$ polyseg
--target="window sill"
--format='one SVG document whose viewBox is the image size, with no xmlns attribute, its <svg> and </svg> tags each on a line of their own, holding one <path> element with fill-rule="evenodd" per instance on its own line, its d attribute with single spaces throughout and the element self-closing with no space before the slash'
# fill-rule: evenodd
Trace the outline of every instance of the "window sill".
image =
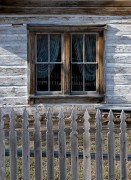
<svg viewBox="0 0 131 180">
<path fill-rule="evenodd" d="M 100 103 L 104 102 L 104 99 L 105 95 L 103 94 L 100 95 L 98 94 L 94 95 L 40 95 L 34 96 L 36 95 L 30 95 L 28 100 L 29 104 L 33 104 L 46 103 L 46 104 L 50 103 L 54 104 L 52 103 Z"/>
</svg>

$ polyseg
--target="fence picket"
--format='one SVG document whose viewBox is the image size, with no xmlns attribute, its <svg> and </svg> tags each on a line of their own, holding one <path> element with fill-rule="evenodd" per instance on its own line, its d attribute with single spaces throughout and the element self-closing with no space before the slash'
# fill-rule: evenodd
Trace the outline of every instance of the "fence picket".
<svg viewBox="0 0 131 180">
<path fill-rule="evenodd" d="M 101 120 L 102 118 L 100 110 L 97 110 L 96 115 L 95 119 L 96 117 L 96 179 L 99 180 L 103 180 L 103 159 L 102 144 L 102 125 Z"/>
<path fill-rule="evenodd" d="M 108 176 L 109 180 L 113 180 L 116 179 L 115 174 L 115 143 L 114 128 L 114 118 L 112 110 L 110 110 L 108 117 L 109 120 L 108 125 L 109 130 L 108 135 L 108 165 L 109 163 L 108 168 Z"/>
<path fill-rule="evenodd" d="M 64 131 L 65 130 L 64 115 L 62 111 L 60 111 L 58 116 L 59 118 L 59 131 L 58 135 L 59 143 L 59 160 L 60 174 L 59 178 L 63 180 L 66 180 L 66 135 Z"/>
<path fill-rule="evenodd" d="M 41 139 L 41 135 L 40 126 L 41 128 L 40 119 L 40 115 L 38 111 L 37 112 L 36 110 L 35 114 L 34 118 L 35 116 L 34 129 L 35 129 L 34 134 L 34 146 L 35 162 L 35 180 L 42 180 L 42 150 Z"/>
<path fill-rule="evenodd" d="M 54 139 L 53 126 L 52 117 L 52 113 L 50 109 L 49 110 L 47 113 L 47 126 L 46 139 L 47 137 L 46 144 L 47 142 L 46 146 L 47 150 L 46 148 L 47 160 L 47 179 L 50 180 L 54 180 Z"/>
<path fill-rule="evenodd" d="M 5 136 L 4 131 L 4 127 L 3 114 L 1 108 L 0 111 L 0 178 L 1 180 L 5 180 L 6 179 L 5 172 L 6 174 L 5 165 L 5 146 L 4 142 Z"/>
<path fill-rule="evenodd" d="M 10 149 L 10 179 L 13 180 L 17 180 L 18 173 L 17 164 L 17 137 L 16 137 L 17 135 L 15 129 L 15 123 L 16 125 L 15 120 L 15 113 L 13 109 L 12 108 L 10 115 L 9 114 L 10 118 L 10 131 L 9 135 Z"/>
<path fill-rule="evenodd" d="M 23 180 L 29 180 L 30 178 L 30 159 L 29 144 L 29 139 L 28 124 L 29 126 L 28 119 L 28 114 L 26 110 L 26 108 L 23 113 L 23 119 L 22 126 L 23 130 L 22 137 L 22 155 L 23 155 L 22 159 L 23 165 L 22 163 L 23 167 Z"/>
<path fill-rule="evenodd" d="M 91 163 L 90 148 L 90 135 L 89 131 L 90 129 L 90 125 L 89 121 L 90 117 L 88 112 L 86 109 L 84 116 L 84 121 L 85 119 L 84 123 L 84 127 L 83 140 L 83 170 L 84 180 L 91 180 Z"/>
<path fill-rule="evenodd" d="M 71 121 L 72 119 L 71 126 L 72 131 L 70 136 L 71 138 L 71 164 L 72 170 L 71 168 L 72 172 L 72 180 L 77 180 L 78 178 L 78 139 L 77 124 L 77 120 L 76 122 L 77 117 L 76 113 L 73 109 L 71 116 Z"/>
<path fill-rule="evenodd" d="M 120 134 L 120 152 L 121 150 L 120 156 L 120 160 L 121 170 L 120 168 L 121 176 L 121 180 L 126 180 L 128 179 L 127 172 L 127 139 L 126 128 L 126 124 L 125 119 L 126 121 L 126 116 L 123 110 L 122 111 L 120 117 L 121 121 L 120 126 L 121 133 Z"/>
</svg>

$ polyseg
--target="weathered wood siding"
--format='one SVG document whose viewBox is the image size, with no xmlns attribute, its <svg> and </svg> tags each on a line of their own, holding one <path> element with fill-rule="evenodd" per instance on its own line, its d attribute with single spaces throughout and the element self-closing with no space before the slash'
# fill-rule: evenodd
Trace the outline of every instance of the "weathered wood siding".
<svg viewBox="0 0 131 180">
<path fill-rule="evenodd" d="M 27 31 L 26 24 L 32 23 L 35 24 L 70 24 L 75 25 L 86 24 L 84 25 L 93 24 L 107 24 L 107 30 L 105 30 L 105 38 L 104 61 L 104 67 L 105 75 L 104 73 L 105 81 L 105 94 L 106 98 L 105 99 L 106 103 L 115 104 L 131 104 L 131 16 L 102 16 L 80 15 L 44 15 L 46 16 L 40 15 L 16 15 L 18 16 L 12 15 L 13 16 L 5 15 L 7 16 L 1 15 L 0 18 L 0 105 L 15 104 L 27 104 L 28 95 L 27 90 L 27 35 Z"/>
</svg>

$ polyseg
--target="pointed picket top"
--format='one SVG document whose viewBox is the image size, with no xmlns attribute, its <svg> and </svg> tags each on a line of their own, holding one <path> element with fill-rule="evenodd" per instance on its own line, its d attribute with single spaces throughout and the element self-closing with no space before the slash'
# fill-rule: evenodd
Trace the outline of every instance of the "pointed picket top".
<svg viewBox="0 0 131 180">
<path fill-rule="evenodd" d="M 15 128 L 15 112 L 13 108 L 11 108 L 11 111 L 9 115 L 10 119 L 10 130 L 14 130 Z"/>
<path fill-rule="evenodd" d="M 0 130 L 4 128 L 4 124 L 3 117 L 4 114 L 1 108 L 0 109 Z"/>
<path fill-rule="evenodd" d="M 50 107 L 49 110 L 48 110 L 46 115 L 47 121 L 47 132 L 52 131 L 53 124 L 52 119 L 52 111 Z"/>
<path fill-rule="evenodd" d="M 60 120 L 64 119 L 64 114 L 62 110 L 60 110 L 58 116 L 58 117 Z"/>
<path fill-rule="evenodd" d="M 97 108 L 96 117 L 95 115 L 96 123 L 96 128 L 101 130 L 102 129 L 102 125 L 101 121 L 102 117 L 101 111 L 98 109 Z"/>
<path fill-rule="evenodd" d="M 23 112 L 23 121 L 22 126 L 23 124 L 23 129 L 28 129 L 29 124 L 28 121 L 28 113 L 26 109 L 26 107 Z"/>
<path fill-rule="evenodd" d="M 75 109 L 73 109 L 71 114 L 71 118 L 72 120 L 76 120 L 77 118 L 77 114 Z"/>
<path fill-rule="evenodd" d="M 96 117 L 95 115 L 96 120 L 101 120 L 102 119 L 102 115 L 100 110 L 98 109 L 97 108 Z"/>
<path fill-rule="evenodd" d="M 38 109 L 36 109 L 34 117 L 35 119 L 34 124 L 36 132 L 37 131 L 39 131 L 40 127 L 40 115 Z"/>
<path fill-rule="evenodd" d="M 87 108 L 84 114 L 84 129 L 89 130 L 90 129 L 90 125 L 89 120 L 91 118 L 87 110 Z"/>
<path fill-rule="evenodd" d="M 108 115 L 109 123 L 108 121 L 108 126 L 110 130 L 114 128 L 114 116 L 112 111 L 111 109 Z"/>
<path fill-rule="evenodd" d="M 58 125 L 59 123 L 59 129 L 65 130 L 64 129 L 65 123 L 64 118 L 64 114 L 62 110 L 60 110 L 58 115 L 59 121 Z"/>
<path fill-rule="evenodd" d="M 122 110 L 120 115 L 120 119 L 123 121 L 127 120 L 126 119 L 126 115 L 124 111 L 125 110 Z"/>
<path fill-rule="evenodd" d="M 71 114 L 71 118 L 72 122 L 71 123 L 72 131 L 76 131 L 77 129 L 77 120 L 76 122 L 77 118 L 77 115 L 75 110 L 73 109 Z"/>
<path fill-rule="evenodd" d="M 121 129 L 121 131 L 126 131 L 126 120 L 125 122 L 126 118 L 126 115 L 123 109 L 120 116 L 121 121 L 120 125 Z"/>
</svg>

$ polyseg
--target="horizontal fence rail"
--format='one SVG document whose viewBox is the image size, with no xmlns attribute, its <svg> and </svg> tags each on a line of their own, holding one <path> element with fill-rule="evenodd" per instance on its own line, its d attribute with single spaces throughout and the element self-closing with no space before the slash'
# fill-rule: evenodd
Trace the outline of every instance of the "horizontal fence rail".
<svg viewBox="0 0 131 180">
<path fill-rule="evenodd" d="M 76 180 L 80 179 L 89 180 L 94 179 L 98 180 L 107 179 L 111 180 L 120 179 L 126 180 L 131 179 L 131 128 L 127 126 L 126 119 L 126 115 L 123 110 L 119 116 L 119 120 L 116 124 L 114 115 L 111 109 L 108 115 L 106 125 L 104 122 L 101 110 L 97 110 L 96 115 L 92 117 L 89 114 L 87 110 L 84 112 L 77 112 L 74 108 L 69 116 L 61 111 L 57 114 L 54 114 L 50 108 L 47 113 L 40 114 L 37 108 L 32 116 L 26 109 L 23 110 L 23 114 L 20 118 L 13 108 L 8 115 L 4 113 L 4 107 L 0 111 L 0 179 L 4 180 L 7 179 L 15 180 L 20 179 L 27 180 L 32 179 L 41 180 L 45 179 L 50 180 L 57 179 L 64 180 L 69 179 Z"/>
</svg>

